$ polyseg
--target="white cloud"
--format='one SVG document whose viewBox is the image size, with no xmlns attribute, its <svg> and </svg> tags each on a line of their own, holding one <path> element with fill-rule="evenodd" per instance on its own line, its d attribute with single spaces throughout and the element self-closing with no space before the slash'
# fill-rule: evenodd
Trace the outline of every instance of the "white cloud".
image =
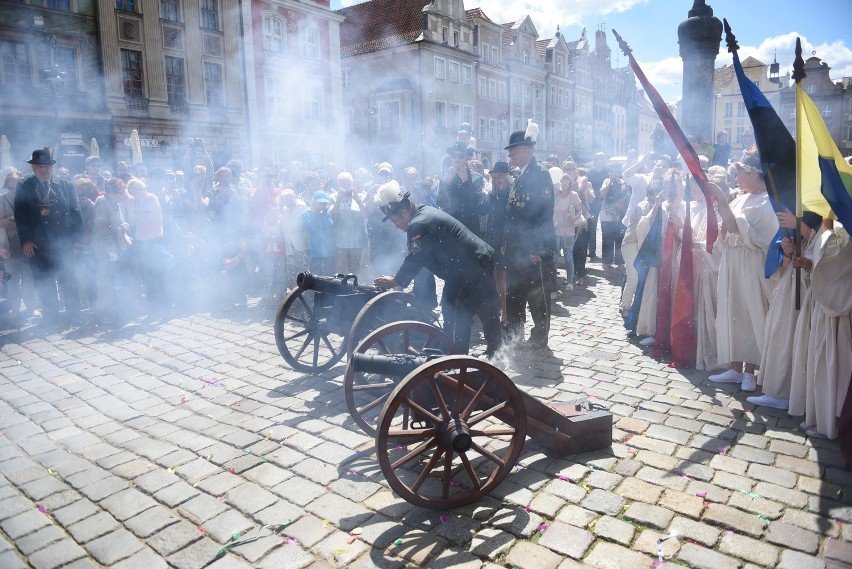
<svg viewBox="0 0 852 569">
<path fill-rule="evenodd" d="M 772 63 L 776 58 L 781 67 L 781 75 L 792 72 L 792 65 L 795 55 L 794 51 L 797 36 L 802 38 L 802 57 L 806 60 L 814 55 L 819 58 L 831 68 L 830 77 L 834 80 L 838 80 L 844 77 L 852 76 L 852 49 L 842 40 L 837 40 L 830 43 L 823 42 L 815 45 L 794 31 L 781 35 L 767 38 L 758 46 L 740 45 L 739 56 L 741 60 L 751 56 L 766 64 Z M 721 53 L 717 60 L 717 66 L 732 63 L 732 56 L 726 53 Z"/>
<path fill-rule="evenodd" d="M 598 16 L 627 11 L 635 6 L 647 3 L 650 0 L 576 0 L 570 3 L 563 0 L 522 0 L 508 3 L 504 0 L 479 0 L 476 6 L 482 9 L 489 18 L 498 23 L 514 22 L 525 15 L 529 15 L 541 37 L 552 37 L 556 30 L 556 26 L 583 25 L 583 22 L 593 16 Z"/>
<path fill-rule="evenodd" d="M 680 99 L 682 90 L 681 83 L 682 79 L 683 63 L 679 56 L 673 56 L 657 61 L 638 61 L 639 65 L 649 81 L 667 102 L 673 103 Z M 641 89 L 641 85 L 637 82 L 637 87 Z"/>
</svg>

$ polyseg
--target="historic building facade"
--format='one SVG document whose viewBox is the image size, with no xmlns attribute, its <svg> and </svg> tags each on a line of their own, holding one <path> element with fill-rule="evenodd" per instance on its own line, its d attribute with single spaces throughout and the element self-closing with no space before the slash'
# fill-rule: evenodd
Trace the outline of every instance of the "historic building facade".
<svg viewBox="0 0 852 569">
<path fill-rule="evenodd" d="M 340 60 L 340 25 L 343 17 L 331 11 L 328 0 L 253 0 L 242 3 L 242 14 L 245 57 L 248 122 L 253 164 L 283 166 L 297 159 L 311 166 L 345 162 L 342 98 L 343 80 Z"/>
<path fill-rule="evenodd" d="M 96 138 L 101 146 L 109 140 L 111 128 L 99 63 L 97 28 L 97 7 L 94 2 L 80 0 L 73 4 L 69 2 L 29 4 L 0 0 L 0 49 L 3 64 L 0 68 L 0 134 L 5 135 L 11 146 L 11 165 L 28 172 L 26 161 L 33 149 L 48 146 L 54 147 L 59 165 L 76 171 L 89 152 L 91 139 Z"/>
<path fill-rule="evenodd" d="M 229 158 L 248 158 L 246 128 L 246 91 L 242 61 L 239 0 L 118 0 L 114 2 L 97 2 L 104 84 L 108 111 L 112 117 L 112 144 L 117 159 L 130 159 L 130 150 L 126 142 L 132 130 L 139 131 L 144 161 L 163 167 L 182 166 L 189 138 L 203 137 L 215 163 L 221 163 Z"/>
</svg>

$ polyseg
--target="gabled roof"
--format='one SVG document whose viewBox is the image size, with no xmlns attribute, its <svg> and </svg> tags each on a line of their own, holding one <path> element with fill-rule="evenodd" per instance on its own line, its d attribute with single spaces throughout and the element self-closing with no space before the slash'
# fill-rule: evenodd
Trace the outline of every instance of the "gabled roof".
<svg viewBox="0 0 852 569">
<path fill-rule="evenodd" d="M 549 47 L 553 47 L 551 44 L 553 40 L 543 39 L 545 40 L 536 40 L 535 43 L 536 50 L 539 54 L 543 60 L 547 59 L 546 58 L 546 52 Z"/>
<path fill-rule="evenodd" d="M 472 21 L 477 18 L 479 18 L 491 23 L 496 23 L 488 17 L 481 8 L 474 8 L 465 11 L 465 14 L 468 21 Z"/>
<path fill-rule="evenodd" d="M 743 68 L 759 67 L 765 67 L 766 65 L 762 62 L 758 60 L 751 56 L 748 57 L 740 62 Z"/>
<path fill-rule="evenodd" d="M 415 42 L 422 32 L 422 8 L 431 3 L 430 0 L 372 0 L 335 11 L 346 18 L 341 24 L 340 29 L 341 52 L 344 56 L 368 52 L 394 46 Z"/>
</svg>

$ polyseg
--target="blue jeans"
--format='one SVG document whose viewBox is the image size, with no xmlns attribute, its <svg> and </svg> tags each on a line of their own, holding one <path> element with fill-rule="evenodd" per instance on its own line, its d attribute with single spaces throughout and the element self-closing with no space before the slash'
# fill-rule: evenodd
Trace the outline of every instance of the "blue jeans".
<svg viewBox="0 0 852 569">
<path fill-rule="evenodd" d="M 573 252 L 574 244 L 576 239 L 576 235 L 572 236 L 564 237 L 557 237 L 557 249 L 561 252 L 564 257 L 566 266 L 567 281 L 568 285 L 573 286 L 574 282 L 575 270 Z"/>
</svg>

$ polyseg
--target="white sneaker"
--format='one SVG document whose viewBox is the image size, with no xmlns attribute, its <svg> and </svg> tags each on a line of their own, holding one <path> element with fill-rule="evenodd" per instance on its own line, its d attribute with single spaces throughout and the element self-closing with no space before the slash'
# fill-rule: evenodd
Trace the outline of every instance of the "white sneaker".
<svg viewBox="0 0 852 569">
<path fill-rule="evenodd" d="M 719 383 L 739 383 L 743 381 L 743 374 L 740 372 L 735 372 L 733 369 L 729 369 L 722 373 L 709 376 L 708 379 L 709 381 Z"/>
<path fill-rule="evenodd" d="M 785 410 L 789 409 L 789 399 L 776 397 L 765 394 L 758 396 L 751 396 L 746 398 L 748 402 L 759 406 L 763 406 Z"/>
<path fill-rule="evenodd" d="M 752 373 L 744 373 L 741 385 L 741 390 L 748 392 L 755 392 L 757 385 L 755 375 Z"/>
<path fill-rule="evenodd" d="M 651 346 L 655 344 L 655 338 L 653 337 L 646 337 L 639 342 L 640 345 L 645 346 Z"/>
</svg>

